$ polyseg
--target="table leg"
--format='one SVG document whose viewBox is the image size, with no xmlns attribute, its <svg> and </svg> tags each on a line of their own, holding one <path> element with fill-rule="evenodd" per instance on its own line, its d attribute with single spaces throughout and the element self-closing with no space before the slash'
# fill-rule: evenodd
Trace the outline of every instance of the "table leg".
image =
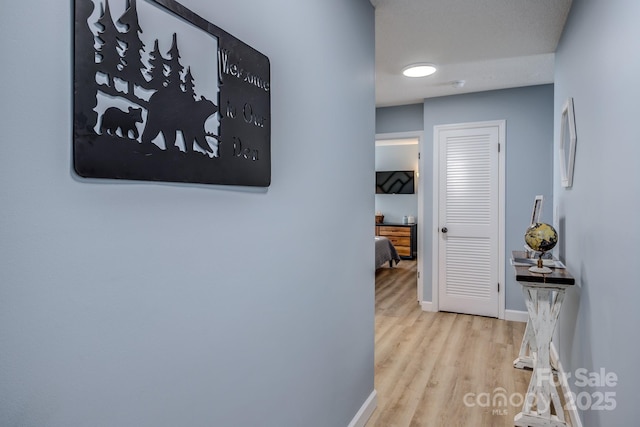
<svg viewBox="0 0 640 427">
<path fill-rule="evenodd" d="M 556 385 L 555 372 L 550 365 L 550 346 L 551 340 L 559 314 L 561 305 L 564 298 L 564 289 L 559 290 L 545 288 L 533 289 L 523 285 L 529 317 L 528 327 L 532 330 L 534 337 L 534 343 L 529 337 L 526 346 L 523 339 L 523 347 L 528 346 L 530 351 L 535 345 L 535 353 L 533 357 L 533 371 L 523 409 L 514 419 L 514 426 L 526 427 L 531 426 L 562 427 L 567 426 Z"/>
<path fill-rule="evenodd" d="M 518 357 L 513 362 L 514 367 L 520 369 L 533 369 L 534 365 L 535 351 L 536 346 L 535 335 L 531 324 L 531 320 L 529 317 L 525 330 Z"/>
</svg>

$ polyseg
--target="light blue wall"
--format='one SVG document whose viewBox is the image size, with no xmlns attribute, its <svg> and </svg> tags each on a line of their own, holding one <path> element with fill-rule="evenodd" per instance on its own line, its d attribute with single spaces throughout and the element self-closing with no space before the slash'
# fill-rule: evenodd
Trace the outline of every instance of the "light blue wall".
<svg viewBox="0 0 640 427">
<path fill-rule="evenodd" d="M 574 98 L 577 133 L 577 148 L 573 188 L 566 189 L 559 186 L 559 158 L 555 159 L 555 201 L 559 214 L 559 227 L 562 256 L 577 280 L 577 286 L 568 294 L 562 311 L 556 340 L 565 370 L 574 374 L 569 383 L 575 393 L 601 397 L 606 392 L 616 405 L 615 410 L 594 410 L 588 407 L 582 413 L 583 425 L 588 427 L 634 425 L 638 423 L 638 402 L 640 398 L 638 359 L 640 352 L 638 337 L 640 289 L 637 260 L 639 255 L 640 229 L 638 214 L 640 210 L 640 143 L 638 128 L 640 90 L 637 81 L 640 72 L 639 27 L 640 3 L 622 0 L 606 2 L 575 0 L 556 54 L 555 90 L 555 144 L 559 144 L 559 119 L 562 106 L 568 96 Z M 574 380 L 577 369 L 599 373 L 601 369 L 618 376 L 616 387 L 582 387 Z"/>
<path fill-rule="evenodd" d="M 424 105 L 424 142 L 425 168 L 424 173 L 427 178 L 433 174 L 433 129 L 435 125 L 506 119 L 506 140 L 505 255 L 508 261 L 513 249 L 523 249 L 523 236 L 529 223 L 534 198 L 538 194 L 544 195 L 547 202 L 543 208 L 542 219 L 549 222 L 553 219 L 551 209 L 553 162 L 553 85 L 536 86 L 426 99 Z M 505 266 L 506 290 L 506 309 L 526 311 L 521 288 L 515 280 L 512 266 L 507 262 Z M 425 225 L 422 230 L 425 247 L 425 265 L 423 271 L 431 271 L 432 242 L 432 228 Z M 426 184 L 424 191 L 424 224 L 433 224 L 432 205 L 433 187 Z M 432 295 L 431 275 L 426 274 L 424 294 L 426 300 Z"/>
<path fill-rule="evenodd" d="M 374 160 L 375 118 L 374 77 L 374 10 L 368 0 L 261 1 L 181 0 L 183 4 L 267 55 L 271 59 L 272 185 L 266 191 L 227 187 L 79 179 L 72 173 L 72 2 L 35 1 L 3 3 L 0 18 L 1 85 L 0 124 L 3 153 L 0 157 L 0 419 L 2 427 L 159 426 L 214 426 L 309 427 L 346 426 L 374 389 L 374 249 L 371 229 L 374 200 L 371 182 Z"/>
<path fill-rule="evenodd" d="M 376 109 L 376 134 L 386 133 L 404 132 L 415 131 L 422 131 L 424 127 L 423 104 L 413 104 L 391 107 L 382 107 Z"/>
<path fill-rule="evenodd" d="M 377 171 L 405 170 L 413 170 L 418 172 L 418 153 L 419 149 L 418 144 L 396 145 L 376 146 L 375 155 L 375 163 Z M 380 211 L 384 216 L 384 223 L 402 223 L 403 216 L 410 216 L 417 217 L 418 207 L 417 197 L 418 195 L 418 179 L 416 175 L 415 181 L 416 185 L 415 190 L 415 194 L 375 194 L 375 212 Z"/>
<path fill-rule="evenodd" d="M 420 129 L 425 129 L 422 153 L 425 167 L 421 172 L 424 181 L 424 217 L 420 221 L 423 225 L 420 230 L 425 247 L 423 271 L 431 271 L 432 247 L 432 204 L 433 190 L 431 185 L 433 170 L 433 129 L 434 125 L 506 119 L 506 127 L 506 256 L 509 260 L 511 250 L 523 248 L 523 233 L 528 225 L 534 197 L 538 194 L 544 195 L 546 201 L 542 215 L 544 221 L 549 222 L 553 220 L 552 204 L 553 138 L 553 85 L 537 86 L 427 99 L 421 107 L 414 105 L 380 108 L 376 109 L 376 128 L 378 132 L 402 132 Z M 514 280 L 511 266 L 506 264 L 506 309 L 526 311 L 520 287 Z M 424 278 L 425 287 L 424 292 L 425 300 L 430 300 L 432 293 L 431 275 L 426 274 Z M 415 115 L 417 110 L 423 110 L 422 125 L 416 122 Z"/>
</svg>

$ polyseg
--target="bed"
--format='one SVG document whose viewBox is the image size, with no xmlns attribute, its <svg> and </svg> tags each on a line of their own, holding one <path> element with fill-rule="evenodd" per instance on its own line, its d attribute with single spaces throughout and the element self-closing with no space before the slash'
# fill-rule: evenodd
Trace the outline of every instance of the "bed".
<svg viewBox="0 0 640 427">
<path fill-rule="evenodd" d="M 375 269 L 382 267 L 385 263 L 389 262 L 389 267 L 393 267 L 394 260 L 396 265 L 400 262 L 400 258 L 396 249 L 391 242 L 387 237 L 379 236 L 375 236 Z"/>
</svg>

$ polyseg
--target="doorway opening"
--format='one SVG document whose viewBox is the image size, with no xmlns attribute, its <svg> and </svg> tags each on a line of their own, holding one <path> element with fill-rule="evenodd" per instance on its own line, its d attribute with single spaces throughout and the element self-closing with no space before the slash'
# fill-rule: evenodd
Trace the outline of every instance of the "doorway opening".
<svg viewBox="0 0 640 427">
<path fill-rule="evenodd" d="M 423 137 L 423 132 L 409 132 L 377 134 L 375 144 L 375 166 L 376 172 L 402 171 L 413 171 L 415 187 L 413 193 L 407 194 L 375 194 L 375 214 L 383 216 L 382 223 L 395 240 L 402 258 L 401 263 L 415 263 L 415 268 L 410 269 L 415 272 L 416 293 L 415 297 L 418 302 L 422 304 L 424 287 L 421 275 L 423 260 L 423 241 L 422 237 L 423 200 L 424 176 L 420 173 L 422 159 L 420 153 Z M 381 229 L 380 224 L 376 224 L 377 232 Z"/>
</svg>

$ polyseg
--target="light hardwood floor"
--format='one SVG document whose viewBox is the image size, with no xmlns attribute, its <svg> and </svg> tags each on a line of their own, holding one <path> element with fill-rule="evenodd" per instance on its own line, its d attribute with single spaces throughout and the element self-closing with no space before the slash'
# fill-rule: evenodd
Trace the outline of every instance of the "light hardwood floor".
<svg viewBox="0 0 640 427">
<path fill-rule="evenodd" d="M 521 400 L 526 393 L 531 373 L 513 368 L 512 363 L 517 356 L 526 324 L 483 317 L 442 312 L 438 313 L 423 312 L 418 304 L 416 294 L 416 262 L 403 260 L 397 267 L 377 269 L 376 276 L 375 346 L 375 385 L 379 405 L 365 427 L 443 426 L 456 427 L 513 426 L 513 418 L 521 410 Z"/>
</svg>

